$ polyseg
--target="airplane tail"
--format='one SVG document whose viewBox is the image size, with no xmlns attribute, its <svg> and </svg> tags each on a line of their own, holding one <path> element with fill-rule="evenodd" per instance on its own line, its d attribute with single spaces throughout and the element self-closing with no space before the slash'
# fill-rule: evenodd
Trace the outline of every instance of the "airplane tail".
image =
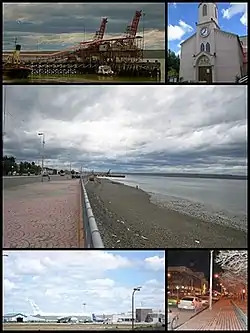
<svg viewBox="0 0 250 333">
<path fill-rule="evenodd" d="M 30 303 L 33 310 L 33 315 L 41 315 L 42 313 L 38 306 L 35 304 L 35 302 L 29 299 L 28 299 Z"/>
<path fill-rule="evenodd" d="M 96 321 L 96 317 L 94 313 L 92 315 L 92 320 L 95 321 Z"/>
</svg>

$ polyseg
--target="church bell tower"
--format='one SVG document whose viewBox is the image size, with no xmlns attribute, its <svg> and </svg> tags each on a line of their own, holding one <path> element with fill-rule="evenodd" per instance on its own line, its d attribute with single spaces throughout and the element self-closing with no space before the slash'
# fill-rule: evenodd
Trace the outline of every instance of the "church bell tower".
<svg viewBox="0 0 250 333">
<path fill-rule="evenodd" d="M 207 24 L 215 26 L 213 27 L 219 29 L 218 18 L 218 7 L 216 3 L 206 3 L 200 2 L 198 8 L 198 21 L 197 25 L 202 25 Z"/>
</svg>

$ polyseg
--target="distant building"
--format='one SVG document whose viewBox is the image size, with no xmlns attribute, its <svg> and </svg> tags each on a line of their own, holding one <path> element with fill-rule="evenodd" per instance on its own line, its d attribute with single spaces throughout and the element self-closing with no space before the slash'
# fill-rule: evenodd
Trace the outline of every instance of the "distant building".
<svg viewBox="0 0 250 333">
<path fill-rule="evenodd" d="M 137 308 L 136 311 L 136 322 L 149 322 L 150 320 L 149 314 L 152 313 L 152 309 L 142 308 Z"/>
<path fill-rule="evenodd" d="M 196 294 L 198 295 L 205 294 L 208 288 L 208 282 L 205 278 L 204 273 L 200 272 L 195 272 L 189 268 L 182 266 L 178 266 L 176 267 L 168 267 L 168 291 L 174 294 L 179 296 L 191 294 Z"/>
<path fill-rule="evenodd" d="M 10 313 L 3 316 L 3 322 L 37 322 L 45 322 L 45 319 L 39 318 L 34 316 L 26 315 L 25 315 L 21 313 Z"/>
</svg>

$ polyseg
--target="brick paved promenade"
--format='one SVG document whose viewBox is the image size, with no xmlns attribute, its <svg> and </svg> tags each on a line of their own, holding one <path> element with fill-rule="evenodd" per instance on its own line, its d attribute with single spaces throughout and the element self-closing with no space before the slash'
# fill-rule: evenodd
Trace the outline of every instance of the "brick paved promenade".
<svg viewBox="0 0 250 333">
<path fill-rule="evenodd" d="M 237 318 L 232 305 L 229 300 L 221 300 L 214 304 L 211 312 L 209 309 L 205 310 L 196 316 L 192 318 L 182 325 L 175 330 L 242 330 L 241 326 Z"/>
<path fill-rule="evenodd" d="M 233 301 L 243 312 L 247 314 L 248 312 L 247 306 L 248 307 L 247 301 L 233 300 Z"/>
<path fill-rule="evenodd" d="M 4 248 L 10 248 L 79 248 L 80 202 L 80 191 L 79 180 L 72 180 L 52 181 L 46 181 L 42 183 L 40 182 L 18 186 L 4 190 Z"/>
</svg>

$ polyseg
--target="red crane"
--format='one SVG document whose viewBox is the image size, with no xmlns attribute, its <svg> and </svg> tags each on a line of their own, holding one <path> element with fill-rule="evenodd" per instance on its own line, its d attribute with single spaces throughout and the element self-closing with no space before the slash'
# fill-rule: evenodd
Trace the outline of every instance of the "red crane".
<svg viewBox="0 0 250 333">
<path fill-rule="evenodd" d="M 142 15 L 142 10 L 138 11 L 136 11 L 132 21 L 130 26 L 129 24 L 126 29 L 126 37 L 135 37 L 137 32 L 140 19 L 140 18 Z"/>
<path fill-rule="evenodd" d="M 94 40 L 98 40 L 103 39 L 106 27 L 106 25 L 108 21 L 108 19 L 107 18 L 103 18 L 101 22 L 101 23 L 100 27 L 98 31 L 96 31 L 96 33 L 94 37 Z"/>
</svg>

